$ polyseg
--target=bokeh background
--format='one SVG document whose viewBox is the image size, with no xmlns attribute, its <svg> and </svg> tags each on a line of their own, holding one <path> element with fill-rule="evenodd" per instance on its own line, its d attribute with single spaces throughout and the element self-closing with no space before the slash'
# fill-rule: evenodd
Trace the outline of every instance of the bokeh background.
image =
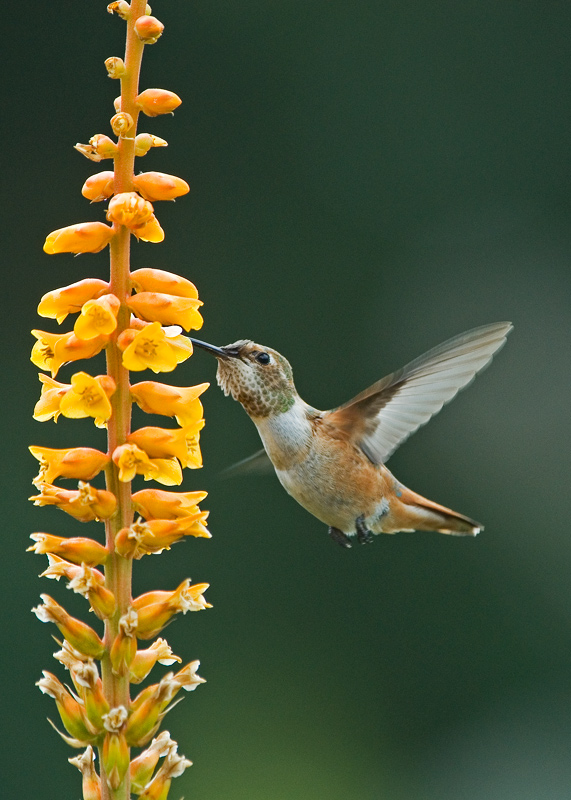
<svg viewBox="0 0 571 800">
<path fill-rule="evenodd" d="M 183 576 L 210 583 L 211 612 L 181 618 L 168 630 L 168 640 L 185 659 L 200 658 L 207 683 L 174 710 L 167 725 L 195 766 L 173 786 L 173 797 L 231 800 L 561 800 L 571 793 L 569 442 L 571 238 L 570 211 L 571 6 L 562 0 L 435 0 L 311 0 L 213 0 L 162 4 L 152 9 L 166 25 L 164 37 L 145 54 L 142 85 L 172 88 L 185 100 L 175 116 L 146 121 L 142 127 L 167 139 L 170 147 L 152 151 L 139 166 L 179 174 L 192 184 L 190 196 L 158 208 L 167 241 L 134 246 L 133 264 L 179 271 L 196 282 L 205 304 L 202 337 L 220 345 L 245 337 L 273 345 L 292 361 L 300 394 L 317 407 L 330 408 L 445 339 L 473 326 L 510 318 L 516 329 L 488 372 L 395 454 L 389 467 L 410 488 L 483 521 L 487 530 L 474 541 L 421 532 L 377 539 L 371 547 L 344 551 L 328 540 L 326 529 L 285 494 L 273 476 L 222 480 L 222 469 L 259 448 L 256 431 L 244 412 L 214 386 L 214 359 L 200 352 L 175 373 L 178 384 L 213 381 L 205 399 L 204 470 L 186 475 L 184 488 L 207 488 L 213 540 L 191 542 L 137 564 L 136 590 L 174 587 Z M 26 502 L 35 468 L 26 445 L 102 445 L 101 434 L 87 421 L 38 424 L 30 416 L 40 387 L 29 359 L 30 327 L 53 328 L 34 314 L 40 294 L 86 276 L 106 276 L 107 256 L 46 256 L 41 249 L 46 232 L 77 221 L 102 219 L 102 209 L 82 199 L 79 187 L 98 168 L 70 148 L 107 129 L 117 85 L 107 79 L 102 60 L 122 53 L 123 22 L 105 13 L 105 1 L 4 8 L 2 311 L 3 336 L 2 739 L 2 796 L 25 798 L 79 798 L 79 773 L 65 761 L 72 754 L 44 721 L 56 709 L 33 685 L 44 668 L 62 672 L 52 659 L 52 632 L 28 612 L 43 590 L 79 611 L 85 607 L 61 586 L 36 580 L 44 561 L 24 552 L 32 529 L 78 536 L 77 525 L 54 509 L 38 510 Z"/>
</svg>

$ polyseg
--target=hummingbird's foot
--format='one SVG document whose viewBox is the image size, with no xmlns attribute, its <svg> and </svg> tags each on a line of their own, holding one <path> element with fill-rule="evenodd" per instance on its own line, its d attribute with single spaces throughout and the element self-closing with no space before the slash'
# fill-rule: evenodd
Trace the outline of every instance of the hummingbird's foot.
<svg viewBox="0 0 571 800">
<path fill-rule="evenodd" d="M 370 543 L 374 540 L 374 535 L 371 530 L 366 527 L 364 515 L 360 515 L 355 522 L 358 541 L 362 544 Z"/>
<path fill-rule="evenodd" d="M 330 526 L 328 532 L 331 539 L 340 545 L 345 548 L 351 548 L 352 546 L 350 538 L 344 533 L 340 530 L 334 527 Z"/>
</svg>

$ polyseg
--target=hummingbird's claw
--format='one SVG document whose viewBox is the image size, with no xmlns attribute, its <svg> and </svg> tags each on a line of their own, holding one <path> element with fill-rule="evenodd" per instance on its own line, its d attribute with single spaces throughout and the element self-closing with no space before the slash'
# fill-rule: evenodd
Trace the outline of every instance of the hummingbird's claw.
<svg viewBox="0 0 571 800">
<path fill-rule="evenodd" d="M 362 544 L 367 544 L 372 542 L 374 538 L 374 535 L 371 530 L 366 527 L 363 514 L 357 518 L 355 522 L 357 534 L 358 541 Z"/>
<path fill-rule="evenodd" d="M 351 548 L 352 546 L 350 538 L 344 533 L 340 530 L 334 527 L 330 526 L 328 532 L 331 539 L 340 545 L 345 548 Z"/>
</svg>

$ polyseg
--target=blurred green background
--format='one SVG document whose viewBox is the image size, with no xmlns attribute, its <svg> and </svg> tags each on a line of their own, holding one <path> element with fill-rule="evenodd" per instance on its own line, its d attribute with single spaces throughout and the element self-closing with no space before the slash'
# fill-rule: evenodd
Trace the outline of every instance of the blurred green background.
<svg viewBox="0 0 571 800">
<path fill-rule="evenodd" d="M 184 489 L 207 488 L 213 540 L 191 542 L 137 564 L 136 591 L 174 587 L 183 576 L 210 583 L 211 611 L 179 619 L 166 633 L 176 653 L 201 660 L 207 683 L 174 710 L 167 725 L 195 766 L 173 785 L 171 795 L 204 800 L 563 800 L 571 792 L 569 444 L 571 238 L 570 213 L 571 5 L 561 0 L 433 2 L 195 0 L 152 7 L 167 28 L 160 42 L 146 51 L 141 85 L 171 88 L 185 101 L 174 117 L 146 120 L 141 128 L 167 138 L 170 147 L 152 151 L 138 166 L 179 174 L 192 184 L 190 196 L 158 208 L 167 241 L 134 246 L 133 265 L 171 269 L 196 281 L 205 304 L 202 337 L 220 345 L 245 337 L 274 346 L 291 360 L 301 396 L 321 409 L 332 407 L 441 341 L 473 326 L 510 318 L 516 329 L 488 372 L 395 454 L 389 468 L 409 487 L 484 522 L 487 530 L 474 541 L 423 533 L 378 538 L 371 547 L 343 551 L 328 539 L 325 528 L 287 496 L 273 476 L 221 480 L 220 470 L 259 448 L 256 431 L 240 407 L 212 386 L 205 398 L 207 426 L 202 438 L 206 467 L 186 475 Z M 44 721 L 56 709 L 33 685 L 45 668 L 65 677 L 52 658 L 54 633 L 28 612 L 42 590 L 79 612 L 86 606 L 60 585 L 36 580 L 45 560 L 23 553 L 33 529 L 71 535 L 94 534 L 53 509 L 37 509 L 26 502 L 36 466 L 26 446 L 103 445 L 102 434 L 86 421 L 38 424 L 30 418 L 40 388 L 29 356 L 30 328 L 56 329 L 34 313 L 42 293 L 84 277 L 107 275 L 107 256 L 45 256 L 41 248 L 47 232 L 78 221 L 102 219 L 102 209 L 79 196 L 84 178 L 100 169 L 70 148 L 107 129 L 118 84 L 107 79 L 102 60 L 122 53 L 124 23 L 93 1 L 4 8 L 3 219 L 2 307 L 4 368 L 3 706 L 2 796 L 13 798 L 79 798 L 80 775 L 65 759 L 72 754 Z M 200 352 L 172 378 L 179 386 L 214 379 L 214 360 Z"/>
</svg>

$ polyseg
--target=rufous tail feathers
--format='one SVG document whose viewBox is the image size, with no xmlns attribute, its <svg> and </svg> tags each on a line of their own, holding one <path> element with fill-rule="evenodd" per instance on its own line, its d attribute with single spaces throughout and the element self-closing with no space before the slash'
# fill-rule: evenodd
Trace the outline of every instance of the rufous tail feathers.
<svg viewBox="0 0 571 800">
<path fill-rule="evenodd" d="M 412 528 L 416 530 L 432 530 L 447 534 L 458 535 L 476 535 L 483 529 L 482 525 L 466 516 L 434 502 L 402 486 L 402 494 L 400 498 L 403 521 L 407 523 L 403 528 Z"/>
</svg>

